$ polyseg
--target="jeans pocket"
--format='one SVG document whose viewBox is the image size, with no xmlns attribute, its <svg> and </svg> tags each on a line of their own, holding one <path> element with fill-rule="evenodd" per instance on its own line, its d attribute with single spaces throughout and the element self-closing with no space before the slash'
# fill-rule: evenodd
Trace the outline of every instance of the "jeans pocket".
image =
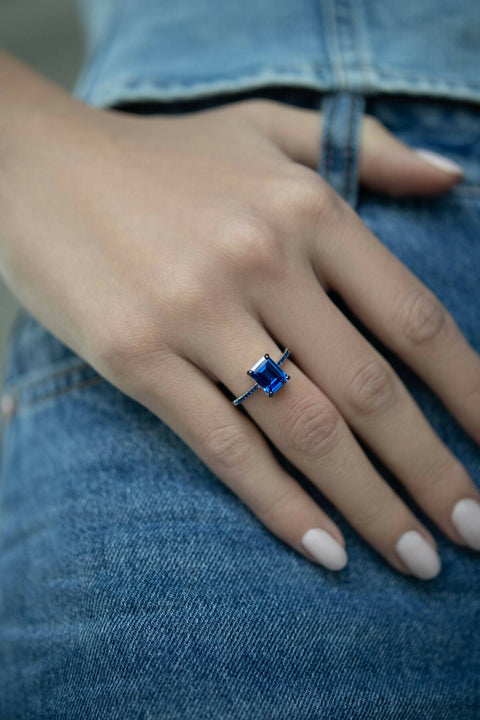
<svg viewBox="0 0 480 720">
<path fill-rule="evenodd" d="M 3 423 L 7 422 L 14 415 L 75 390 L 79 391 L 103 381 L 107 382 L 94 368 L 77 356 L 69 360 L 59 362 L 45 368 L 40 372 L 33 373 L 20 379 L 15 383 L 4 385 L 0 403 L 1 414 Z"/>
<path fill-rule="evenodd" d="M 11 330 L 7 345 L 4 379 L 0 401 L 0 413 L 3 423 L 7 422 L 11 417 L 26 408 L 74 390 L 79 390 L 105 379 L 97 371 L 50 332 L 22 307 Z"/>
</svg>

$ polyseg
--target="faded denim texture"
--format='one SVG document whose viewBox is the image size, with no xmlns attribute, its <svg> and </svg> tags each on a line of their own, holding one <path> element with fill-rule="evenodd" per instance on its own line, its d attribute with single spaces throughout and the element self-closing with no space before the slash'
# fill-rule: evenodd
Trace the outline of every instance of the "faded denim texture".
<svg viewBox="0 0 480 720">
<path fill-rule="evenodd" d="M 443 561 L 441 574 L 429 583 L 397 573 L 349 526 L 336 508 L 280 455 L 280 459 L 340 527 L 345 537 L 350 561 L 338 574 L 313 564 L 277 539 L 163 422 L 108 382 L 22 309 L 10 338 L 2 398 L 0 474 L 0 720 L 208 720 L 399 720 L 478 720 L 480 716 L 480 555 L 450 542 L 365 446 L 371 460 L 434 535 Z M 368 226 L 445 304 L 472 345 L 480 352 L 480 108 L 479 82 L 480 4 L 469 0 L 301 0 L 154 2 L 150 0 L 77 0 L 86 32 L 88 55 L 73 94 L 92 105 L 148 113 L 188 112 L 248 96 L 267 97 L 324 112 L 323 153 L 318 170 L 357 211 Z M 437 151 L 464 166 L 466 179 L 448 195 L 434 199 L 393 199 L 358 188 L 358 135 L 363 112 L 372 113 L 409 145 Z M 332 299 L 391 363 L 431 423 L 480 486 L 480 449 L 463 431 L 425 384 L 362 326 L 332 292 Z"/>
<path fill-rule="evenodd" d="M 443 566 L 439 577 L 427 582 L 397 573 L 354 531 L 331 504 L 299 475 L 298 479 L 340 527 L 346 540 L 350 563 L 338 574 L 311 563 L 272 535 L 168 427 L 146 409 L 115 388 L 23 311 L 11 336 L 3 397 L 8 397 L 2 430 L 0 518 L 0 718 L 7 719 L 105 720 L 131 719 L 311 720 L 477 720 L 480 716 L 480 554 L 456 546 L 417 508 L 400 485 L 373 456 L 373 461 L 436 538 Z M 402 141 L 442 153 L 466 168 L 466 179 L 447 196 L 434 199 L 393 199 L 360 189 L 349 196 L 366 225 L 448 306 L 471 344 L 480 352 L 480 111 L 459 103 L 380 97 L 362 103 L 357 96 L 318 95 L 292 90 L 283 94 L 283 101 L 310 108 L 328 107 L 338 126 L 325 128 L 323 140 L 333 154 L 332 183 L 352 194 L 352 170 L 347 183 L 341 176 L 342 149 L 357 141 L 355 134 L 338 132 L 348 126 L 345 113 L 365 109 L 383 121 Z M 480 448 L 468 437 L 424 383 L 356 323 L 390 361 L 437 432 L 480 484 Z M 155 104 L 144 105 L 143 112 L 159 112 Z M 164 111 L 181 112 L 183 107 L 173 104 Z"/>
<path fill-rule="evenodd" d="M 480 101 L 479 47 L 480 43 L 480 3 L 476 0 L 306 0 L 258 0 L 247 2 L 216 0 L 76 0 L 88 44 L 88 56 L 74 94 L 94 106 L 110 106 L 120 98 L 132 101 L 145 98 L 175 100 L 269 86 L 294 86 L 324 92 L 339 90 L 364 94 L 393 93 Z"/>
</svg>

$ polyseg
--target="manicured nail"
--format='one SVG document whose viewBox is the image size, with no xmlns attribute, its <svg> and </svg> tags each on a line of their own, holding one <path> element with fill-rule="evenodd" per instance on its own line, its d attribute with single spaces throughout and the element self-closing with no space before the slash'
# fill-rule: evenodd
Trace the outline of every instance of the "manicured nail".
<svg viewBox="0 0 480 720">
<path fill-rule="evenodd" d="M 419 532 L 413 530 L 405 532 L 396 543 L 396 550 L 399 556 L 415 576 L 422 579 L 431 579 L 439 574 L 441 567 L 441 561 L 436 551 Z"/>
<path fill-rule="evenodd" d="M 348 557 L 343 547 L 334 539 L 332 535 L 323 529 L 314 528 L 307 531 L 302 538 L 302 543 L 305 548 L 313 557 L 317 562 L 332 570 L 339 570 L 344 568 L 348 561 Z"/>
<path fill-rule="evenodd" d="M 464 172 L 460 165 L 443 156 L 429 150 L 423 149 L 415 149 L 416 154 L 418 155 L 427 162 L 436 167 L 448 173 L 459 175 L 464 175 Z"/>
<path fill-rule="evenodd" d="M 465 541 L 472 549 L 480 551 L 480 503 L 476 500 L 472 498 L 466 498 L 457 502 L 453 509 L 451 517 L 454 524 L 458 531 Z"/>
</svg>

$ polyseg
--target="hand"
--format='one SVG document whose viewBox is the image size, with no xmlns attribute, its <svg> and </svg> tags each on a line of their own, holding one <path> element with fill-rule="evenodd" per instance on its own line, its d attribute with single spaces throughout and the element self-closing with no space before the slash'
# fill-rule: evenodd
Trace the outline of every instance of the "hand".
<svg viewBox="0 0 480 720">
<path fill-rule="evenodd" d="M 308 558 L 337 570 L 346 563 L 345 542 L 340 530 L 304 490 L 279 466 L 256 425 L 335 505 L 354 528 L 397 570 L 427 578 L 438 573 L 434 538 L 372 466 L 352 434 L 353 429 L 402 482 L 417 503 L 453 542 L 466 545 L 450 515 L 461 498 L 480 499 L 480 495 L 466 470 L 436 434 L 393 369 L 329 299 L 327 290 L 336 289 L 362 322 L 424 379 L 470 435 L 480 441 L 480 361 L 445 307 L 372 233 L 316 172 L 319 114 L 267 100 L 250 100 L 179 116 L 134 116 L 91 108 L 72 100 L 34 124 L 43 142 L 28 142 L 24 135 L 10 152 L 0 195 L 4 254 L 2 270 L 10 287 L 35 317 L 123 392 L 141 403 L 169 425 L 274 534 Z M 460 177 L 434 167 L 398 141 L 373 119 L 366 117 L 362 130 L 361 182 L 390 193 L 434 193 L 448 190 Z M 252 385 L 245 371 L 267 351 L 276 360 L 281 354 L 276 342 L 293 350 L 283 367 L 292 378 L 271 400 L 259 389 L 243 405 L 254 423 L 225 397 L 216 384 L 221 382 L 238 397 Z M 18 160 L 25 145 L 30 148 L 27 162 Z"/>
</svg>

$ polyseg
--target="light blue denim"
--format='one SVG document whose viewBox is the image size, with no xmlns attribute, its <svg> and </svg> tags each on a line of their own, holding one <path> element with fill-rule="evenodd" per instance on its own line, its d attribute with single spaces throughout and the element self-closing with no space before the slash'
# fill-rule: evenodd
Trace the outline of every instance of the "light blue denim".
<svg viewBox="0 0 480 720">
<path fill-rule="evenodd" d="M 327 499 L 281 457 L 281 461 L 335 521 L 345 536 L 350 563 L 340 572 L 329 571 L 307 560 L 274 536 L 163 422 L 100 376 L 23 310 L 12 332 L 3 391 L 0 516 L 0 719 L 5 720 L 260 720 L 478 720 L 480 716 L 480 554 L 454 545 L 417 507 L 400 484 L 364 445 L 371 460 L 437 539 L 443 566 L 439 577 L 427 582 L 395 572 L 349 525 Z M 336 125 L 323 130 L 323 151 L 333 159 L 323 168 L 338 191 L 349 197 L 368 226 L 447 305 L 471 344 L 480 352 L 480 111 L 470 106 L 446 102 L 381 97 L 364 102 L 356 96 L 291 91 L 283 93 L 283 102 L 324 110 Z M 364 107 L 407 143 L 440 152 L 465 167 L 466 179 L 448 195 L 434 199 L 392 199 L 374 192 L 354 192 L 359 116 Z M 331 297 L 392 364 L 437 432 L 480 484 L 480 451 L 424 383 L 364 329 L 333 292 Z M 159 106 L 143 104 L 142 112 L 159 112 Z M 183 106 L 172 104 L 165 112 L 181 112 Z"/>
<path fill-rule="evenodd" d="M 364 94 L 393 93 L 480 101 L 480 3 L 475 0 L 243 0 L 76 0 L 87 43 L 87 58 L 74 91 L 77 96 L 92 105 L 108 106 L 120 99 L 133 101 L 141 99 L 178 100 L 269 86 L 295 86 L 324 92 L 340 90 Z"/>
</svg>

